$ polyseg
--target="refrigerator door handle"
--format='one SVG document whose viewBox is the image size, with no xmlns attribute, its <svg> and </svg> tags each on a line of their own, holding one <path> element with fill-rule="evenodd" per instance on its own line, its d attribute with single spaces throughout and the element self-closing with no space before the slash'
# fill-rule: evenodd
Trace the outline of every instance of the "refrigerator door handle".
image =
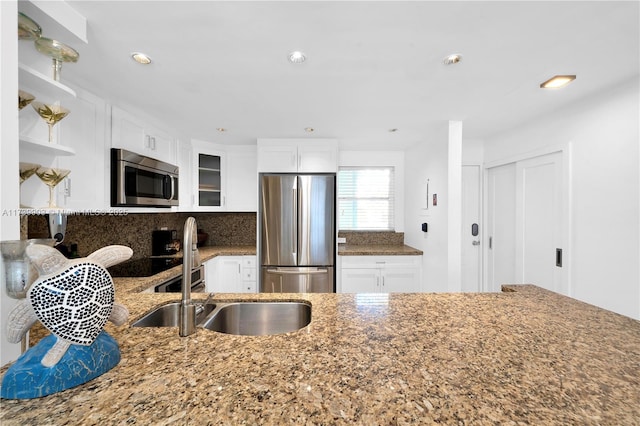
<svg viewBox="0 0 640 426">
<path fill-rule="evenodd" d="M 328 273 L 328 269 L 324 268 L 313 268 L 315 269 L 308 268 L 304 270 L 280 269 L 282 268 L 268 268 L 266 272 L 271 273 L 285 275 L 297 275 L 320 274 L 324 274 Z"/>
<path fill-rule="evenodd" d="M 299 225 L 296 219 L 293 224 L 294 228 L 292 235 L 292 246 L 295 250 L 293 253 L 294 264 L 299 265 L 298 254 L 298 239 Z M 297 177 L 294 181 L 294 186 L 292 191 L 293 201 L 293 217 L 298 218 L 298 181 Z"/>
</svg>

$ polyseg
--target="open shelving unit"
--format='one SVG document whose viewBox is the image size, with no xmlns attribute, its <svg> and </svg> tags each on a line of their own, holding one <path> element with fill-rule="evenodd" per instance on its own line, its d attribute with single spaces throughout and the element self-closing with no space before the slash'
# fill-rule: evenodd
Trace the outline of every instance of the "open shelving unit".
<svg viewBox="0 0 640 426">
<path fill-rule="evenodd" d="M 69 147 L 63 145 L 37 140 L 28 136 L 22 135 L 19 138 L 21 148 L 31 149 L 46 153 L 51 155 L 60 156 L 66 156 L 75 155 L 75 150 Z"/>
</svg>

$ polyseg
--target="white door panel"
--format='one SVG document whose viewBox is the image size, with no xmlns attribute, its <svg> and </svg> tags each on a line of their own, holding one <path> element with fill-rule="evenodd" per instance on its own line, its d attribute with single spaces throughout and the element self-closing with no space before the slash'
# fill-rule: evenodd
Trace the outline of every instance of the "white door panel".
<svg viewBox="0 0 640 426">
<path fill-rule="evenodd" d="M 561 172 L 562 158 L 560 153 L 555 153 L 522 161 L 517 164 L 517 187 L 522 189 L 518 191 L 517 204 L 517 216 L 522 218 L 518 232 L 516 242 L 519 255 L 516 264 L 516 275 L 521 283 L 531 283 L 553 291 L 562 292 L 561 276 L 556 265 L 556 248 L 562 248 L 561 226 L 562 222 L 561 201 L 561 188 L 562 176 Z"/>
<path fill-rule="evenodd" d="M 461 272 L 461 290 L 464 292 L 477 292 L 481 290 L 481 243 L 481 239 L 482 233 L 479 232 L 477 236 L 472 236 L 472 224 L 480 224 L 480 166 L 462 166 L 462 249 Z"/>
<path fill-rule="evenodd" d="M 568 294 L 568 283 L 565 265 L 556 265 L 557 257 L 557 250 L 562 250 L 564 238 L 563 231 L 565 221 L 563 215 L 563 201 L 566 191 L 563 185 L 563 160 L 562 153 L 558 152 L 521 161 L 489 169 L 487 175 L 487 234 L 489 238 L 487 260 L 487 291 L 499 291 L 502 284 L 512 283 L 532 284 L 564 294 Z"/>
</svg>

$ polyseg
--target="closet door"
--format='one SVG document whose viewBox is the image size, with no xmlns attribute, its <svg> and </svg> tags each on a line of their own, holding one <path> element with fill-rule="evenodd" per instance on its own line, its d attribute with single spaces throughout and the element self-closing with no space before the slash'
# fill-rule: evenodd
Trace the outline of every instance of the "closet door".
<svg viewBox="0 0 640 426">
<path fill-rule="evenodd" d="M 554 153 L 518 162 L 516 166 L 516 185 L 518 189 L 516 197 L 516 217 L 518 218 L 516 231 L 516 277 L 519 282 L 531 283 L 556 292 L 568 294 L 563 282 L 562 269 L 564 257 L 562 239 L 562 153 Z"/>
<path fill-rule="evenodd" d="M 565 231 L 567 224 L 564 208 L 568 191 L 563 182 L 563 157 L 561 151 L 528 159 L 488 169 L 487 208 L 487 232 L 489 237 L 487 254 L 487 291 L 500 291 L 501 284 L 533 284 L 563 294 L 569 295 L 567 267 L 567 255 L 564 251 Z"/>
</svg>

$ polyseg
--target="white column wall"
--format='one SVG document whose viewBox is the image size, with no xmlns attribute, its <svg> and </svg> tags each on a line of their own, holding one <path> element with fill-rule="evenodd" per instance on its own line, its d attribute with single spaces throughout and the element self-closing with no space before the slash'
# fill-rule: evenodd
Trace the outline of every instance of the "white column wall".
<svg viewBox="0 0 640 426">
<path fill-rule="evenodd" d="M 448 291 L 462 291 L 461 277 L 462 271 L 462 230 L 461 226 L 462 220 L 462 131 L 463 126 L 461 121 L 450 121 L 448 133 L 448 156 L 447 160 L 448 164 L 447 198 L 448 222 Z"/>
<path fill-rule="evenodd" d="M 448 240 L 449 236 L 447 195 L 448 185 L 448 149 L 449 131 L 448 122 L 442 122 L 431 134 L 428 139 L 408 149 L 405 153 L 405 179 L 406 185 L 405 202 L 405 243 L 423 251 L 423 281 L 422 290 L 428 292 L 448 292 Z M 424 209 L 424 184 L 429 178 L 429 190 L 428 209 Z M 432 206 L 432 194 L 438 194 L 438 206 Z M 421 229 L 421 223 L 428 223 L 428 232 L 424 233 Z"/>
<path fill-rule="evenodd" d="M 0 222 L 0 240 L 15 240 L 20 238 L 18 209 L 19 205 L 19 179 L 18 165 L 19 159 L 18 124 L 17 94 L 18 90 L 18 42 L 16 30 L 17 26 L 17 1 L 0 1 L 0 69 Z M 6 328 L 8 313 L 17 302 L 6 295 L 4 265 L 0 261 L 0 325 L 0 366 L 16 359 L 20 353 L 20 344 L 11 344 L 7 343 Z"/>
</svg>

